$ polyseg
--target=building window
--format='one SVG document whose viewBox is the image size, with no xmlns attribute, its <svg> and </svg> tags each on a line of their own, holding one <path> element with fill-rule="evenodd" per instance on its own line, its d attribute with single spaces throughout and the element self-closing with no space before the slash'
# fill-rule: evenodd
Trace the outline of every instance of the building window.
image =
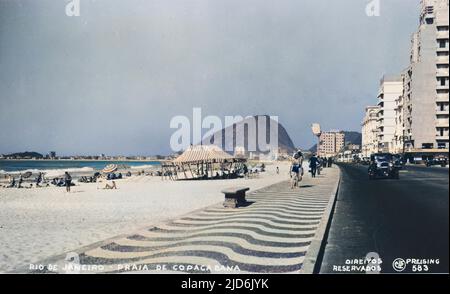
<svg viewBox="0 0 450 294">
<path fill-rule="evenodd" d="M 444 128 L 438 128 L 437 131 L 437 135 L 442 137 L 442 136 L 446 135 L 444 133 Z"/>
<path fill-rule="evenodd" d="M 446 41 L 444 40 L 439 40 L 439 48 L 446 48 Z"/>
<path fill-rule="evenodd" d="M 442 77 L 438 78 L 437 77 L 438 83 L 439 81 L 440 86 L 446 86 L 447 84 L 447 82 L 448 78 Z"/>
</svg>

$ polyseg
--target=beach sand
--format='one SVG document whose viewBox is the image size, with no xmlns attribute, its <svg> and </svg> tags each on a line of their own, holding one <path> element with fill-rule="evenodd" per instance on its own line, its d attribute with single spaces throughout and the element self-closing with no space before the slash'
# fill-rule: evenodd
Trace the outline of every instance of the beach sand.
<svg viewBox="0 0 450 294">
<path fill-rule="evenodd" d="M 254 190 L 288 179 L 289 163 L 277 163 L 267 166 L 267 171 L 252 179 L 217 180 L 205 181 L 162 181 L 161 177 L 137 176 L 116 181 L 118 190 L 108 190 L 98 189 L 98 183 L 85 184 L 76 183 L 71 193 L 66 193 L 64 187 L 52 187 L 25 189 L 12 189 L 0 188 L 0 205 L 2 211 L 0 215 L 0 272 L 6 272 L 29 267 L 29 263 L 34 263 L 54 255 L 70 251 L 86 245 L 119 235 L 129 233 L 144 227 L 161 222 L 222 201 L 224 197 L 220 189 L 232 186 L 247 186 Z M 280 166 L 280 174 L 275 173 L 276 166 Z"/>
</svg>

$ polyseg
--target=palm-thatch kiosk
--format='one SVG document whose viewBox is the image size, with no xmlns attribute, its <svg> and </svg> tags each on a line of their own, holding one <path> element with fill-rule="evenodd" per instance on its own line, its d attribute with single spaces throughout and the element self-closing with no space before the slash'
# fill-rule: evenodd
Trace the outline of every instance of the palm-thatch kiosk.
<svg viewBox="0 0 450 294">
<path fill-rule="evenodd" d="M 163 165 L 163 173 L 170 174 L 172 179 L 222 179 L 235 178 L 239 177 L 246 159 L 234 157 L 224 151 L 220 147 L 213 145 L 195 145 L 188 148 L 179 156 L 171 162 Z"/>
</svg>

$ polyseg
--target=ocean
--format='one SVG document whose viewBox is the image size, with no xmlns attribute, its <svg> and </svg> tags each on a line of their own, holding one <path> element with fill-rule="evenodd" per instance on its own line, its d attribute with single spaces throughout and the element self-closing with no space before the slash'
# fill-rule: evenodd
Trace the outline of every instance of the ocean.
<svg viewBox="0 0 450 294">
<path fill-rule="evenodd" d="M 125 166 L 128 168 L 133 169 L 148 168 L 160 165 L 160 161 L 89 161 L 85 160 L 81 161 L 73 160 L 0 160 L 0 174 L 30 171 L 34 173 L 41 172 L 55 174 L 64 173 L 64 171 L 73 172 L 93 172 L 102 170 L 107 164 L 116 164 L 120 166 Z"/>
</svg>

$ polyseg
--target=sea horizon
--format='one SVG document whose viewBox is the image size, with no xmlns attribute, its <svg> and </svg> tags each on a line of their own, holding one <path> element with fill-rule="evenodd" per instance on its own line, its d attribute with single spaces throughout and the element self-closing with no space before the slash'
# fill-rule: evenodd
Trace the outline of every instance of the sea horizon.
<svg viewBox="0 0 450 294">
<path fill-rule="evenodd" d="M 104 159 L 100 160 L 92 159 L 79 159 L 75 160 L 67 159 L 0 159 L 0 173 L 13 173 L 30 171 L 34 173 L 61 170 L 67 170 L 73 172 L 86 172 L 93 171 L 93 172 L 101 170 L 108 164 L 116 164 L 120 166 L 125 166 L 131 168 L 143 168 L 160 165 L 163 160 L 122 160 Z"/>
</svg>

